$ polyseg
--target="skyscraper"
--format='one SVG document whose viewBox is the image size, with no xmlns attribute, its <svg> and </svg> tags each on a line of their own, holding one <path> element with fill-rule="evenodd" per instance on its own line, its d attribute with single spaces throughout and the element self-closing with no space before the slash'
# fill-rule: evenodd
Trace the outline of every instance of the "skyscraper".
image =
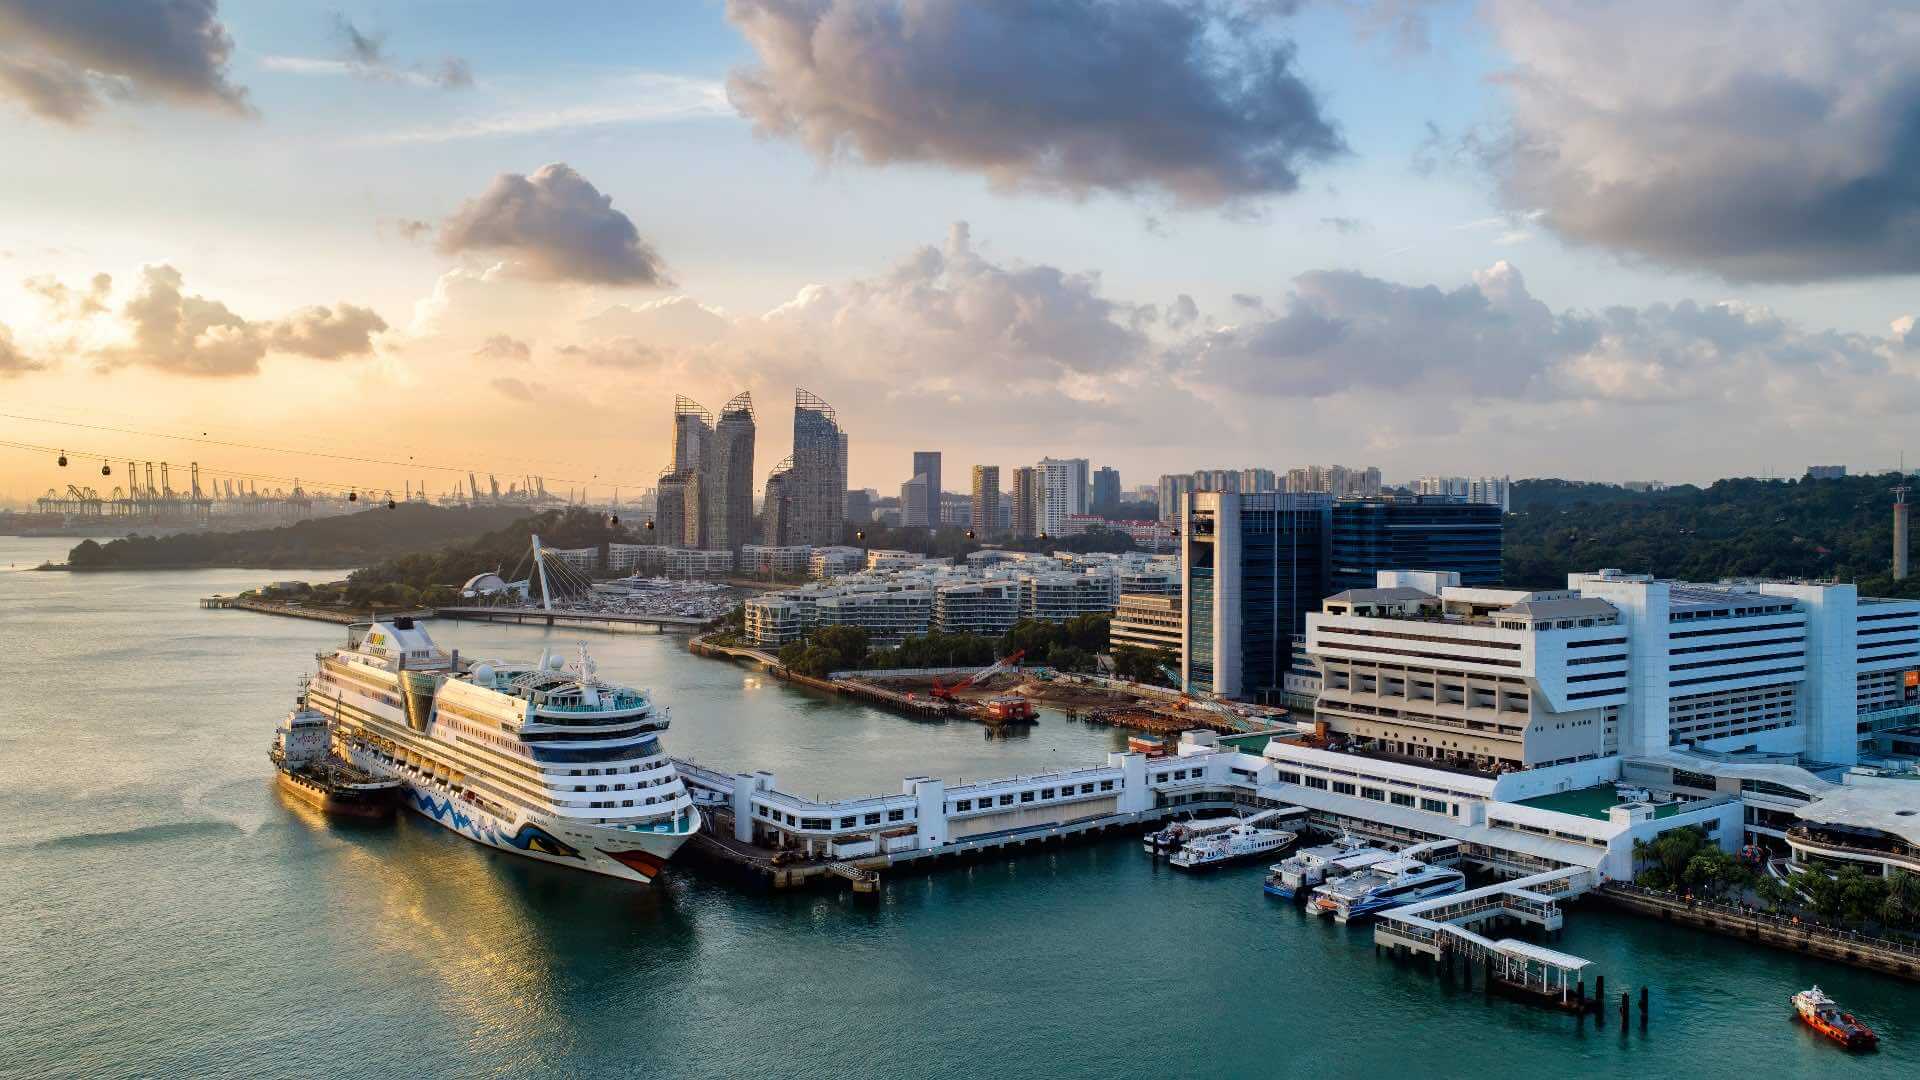
<svg viewBox="0 0 1920 1080">
<path fill-rule="evenodd" d="M 762 511 L 761 542 L 768 546 L 780 547 L 788 546 L 792 511 L 790 493 L 792 482 L 792 459 L 790 455 L 776 466 L 766 481 Z"/>
<path fill-rule="evenodd" d="M 913 476 L 926 476 L 928 489 L 926 526 L 937 528 L 940 523 L 939 505 L 942 492 L 941 451 L 916 451 L 913 455 Z"/>
<path fill-rule="evenodd" d="M 1184 508 L 1187 494 L 1194 490 L 1192 477 L 1187 474 L 1165 474 L 1160 477 L 1158 485 L 1158 517 L 1161 522 L 1178 523 Z"/>
<path fill-rule="evenodd" d="M 1114 512 L 1118 508 L 1120 501 L 1121 478 L 1118 471 L 1110 467 L 1102 467 L 1094 472 L 1092 480 L 1092 511 L 1097 514 Z"/>
<path fill-rule="evenodd" d="M 1041 495 L 1039 483 L 1039 471 L 1033 467 L 1019 467 L 1014 470 L 1010 514 L 1010 529 L 1014 536 L 1023 538 L 1036 536 L 1040 530 L 1040 519 Z"/>
<path fill-rule="evenodd" d="M 1039 530 L 1049 536 L 1063 536 L 1068 517 L 1086 514 L 1090 472 L 1087 458 L 1059 459 L 1045 458 L 1036 466 L 1040 488 Z"/>
<path fill-rule="evenodd" d="M 998 514 L 1000 501 L 999 466 L 975 465 L 972 471 L 970 526 L 981 540 L 999 531 Z"/>
<path fill-rule="evenodd" d="M 1306 616 L 1328 595 L 1330 500 L 1323 494 L 1196 492 L 1187 495 L 1181 526 L 1184 623 L 1181 675 L 1189 691 L 1254 700 L 1281 687 L 1292 657 L 1293 636 L 1304 632 Z"/>
<path fill-rule="evenodd" d="M 937 525 L 937 503 L 933 503 L 930 497 L 930 482 L 926 474 L 920 473 L 900 486 L 901 525 L 908 528 L 928 528 Z"/>
<path fill-rule="evenodd" d="M 729 400 L 707 438 L 707 444 L 698 471 L 704 527 L 701 547 L 736 552 L 751 539 L 753 482 L 752 475 L 756 428 L 750 392 L 743 392 Z"/>
<path fill-rule="evenodd" d="M 787 542 L 793 545 L 830 546 L 840 542 L 845 520 L 846 474 L 845 441 L 832 405 L 808 391 L 796 389 L 794 444 L 787 495 L 791 521 L 787 528 Z"/>
<path fill-rule="evenodd" d="M 700 470 L 707 456 L 713 431 L 713 416 L 697 402 L 684 396 L 675 396 L 673 463 L 668 474 L 663 474 L 660 486 L 660 503 L 656 509 L 656 534 L 660 544 L 698 549 L 704 546 L 707 522 L 703 504 L 712 490 L 702 480 Z M 670 497 L 677 504 L 671 507 L 664 505 Z"/>
</svg>

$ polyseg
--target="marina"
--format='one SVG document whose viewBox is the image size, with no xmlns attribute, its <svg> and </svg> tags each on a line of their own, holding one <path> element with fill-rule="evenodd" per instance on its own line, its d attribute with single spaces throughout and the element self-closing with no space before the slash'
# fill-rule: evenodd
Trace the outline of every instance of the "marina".
<svg viewBox="0 0 1920 1080">
<path fill-rule="evenodd" d="M 105 943 L 192 934 L 201 949 L 102 951 L 65 936 L 6 953 L 19 975 L 0 1000 L 20 1022 L 0 1037 L 5 1057 L 29 1075 L 275 1073 L 292 1037 L 306 1052 L 351 1057 L 358 1076 L 391 1073 L 578 1075 L 609 1053 L 647 1064 L 670 1042 L 678 1076 L 728 1077 L 779 1064 L 801 1074 L 845 1070 L 845 1043 L 793 1039 L 790 1021 L 827 1001 L 870 1074 L 1037 1076 L 1188 1073 L 1200 1053 L 1219 1074 L 1267 1075 L 1277 1057 L 1336 1076 L 1404 1069 L 1406 1045 L 1459 1045 L 1459 1066 L 1492 1079 L 1591 1070 L 1649 1075 L 1821 1074 L 1848 1056 L 1791 1016 L 1787 996 L 1816 983 L 1882 1036 L 1881 1051 L 1856 1063 L 1877 1076 L 1914 1068 L 1914 985 L 1800 952 L 1752 947 L 1588 898 L 1567 904 L 1558 937 L 1539 947 L 1589 961 L 1588 995 L 1602 973 L 1611 998 L 1649 986 L 1652 1024 L 1597 1038 L 1597 1024 L 1484 995 L 1484 969 L 1455 962 L 1369 957 L 1375 927 L 1348 930 L 1261 895 L 1262 863 L 1197 876 L 1168 871 L 1140 850 L 1145 823 L 1069 839 L 975 837 L 976 849 L 895 861 L 871 894 L 824 867 L 808 889 L 751 890 L 697 858 L 704 831 L 660 885 L 645 889 L 485 850 L 411 815 L 378 830 L 333 828 L 273 790 L 260 733 L 284 709 L 289 659 L 335 643 L 337 628 L 298 620 L 230 620 L 196 610 L 191 597 L 245 586 L 257 572 L 122 576 L 116 609 L 105 612 L 81 585 L 49 575 L 0 575 L 0 600 L 18 602 L 26 588 L 49 613 L 43 640 L 55 665 L 113 649 L 137 665 L 85 709 L 55 702 L 39 717 L 17 671 L 0 671 L 0 711 L 40 773 L 94 767 L 113 785 L 75 795 L 1 759 L 0 868 L 23 884 L 29 907 L 0 911 L 1 940 L 26 941 L 38 909 L 56 907 Z M 914 773 L 1006 778 L 1074 772 L 1126 747 L 1125 733 L 1046 717 L 1019 738 L 983 740 L 978 725 L 915 719 L 691 656 L 675 638 L 623 634 L 593 642 L 601 666 L 674 706 L 673 755 L 721 767 L 780 759 L 780 787 L 822 805 L 892 790 Z M 1395 1037 L 1346 1045 L 1333 1060 L 1313 1028 L 1289 1010 L 1256 1010 L 1227 1042 L 1176 1027 L 1147 1042 L 1090 1043 L 1069 1067 L 1048 1056 L 1057 1034 L 978 996 L 981 985 L 1055 997 L 1076 1031 L 1124 1014 L 1174 1015 L 1191 1006 L 1191 988 L 1163 974 L 1184 964 L 1220 985 L 1313 986 L 1318 1009 Z M 445 623 L 434 634 L 467 657 L 571 650 L 573 637 L 540 627 Z M 137 689 L 161 675 L 143 645 L 180 640 L 217 662 L 174 669 L 165 699 Z M 235 956 L 268 949 L 283 957 L 241 996 L 219 991 Z M 344 984 L 388 1002 L 344 1029 L 323 1022 Z M 755 986 L 765 1007 L 715 1025 L 713 986 Z M 72 739 L 106 738 L 130 716 L 155 736 L 81 757 Z M 67 1033 L 111 1018 L 127 1035 L 82 1043 Z M 914 1026 L 926 1009 L 944 1015 L 939 1054 Z M 126 993 L 100 995 L 97 980 L 139 968 Z M 182 1006 L 202 1018 L 191 1035 L 176 1023 Z M 904 979 L 922 988 L 909 999 L 886 991 Z M 920 978 L 930 956 L 940 957 L 941 979 Z M 1702 1041 L 1716 1046 L 1712 1069 L 1699 1065 Z M 1542 937 L 1519 927 L 1488 939 Z M 1219 803 L 1194 813 L 1247 812 Z"/>
</svg>

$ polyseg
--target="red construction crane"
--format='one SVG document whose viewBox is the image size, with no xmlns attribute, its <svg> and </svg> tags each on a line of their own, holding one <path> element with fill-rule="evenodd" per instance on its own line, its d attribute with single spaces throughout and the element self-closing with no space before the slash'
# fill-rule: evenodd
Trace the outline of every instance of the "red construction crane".
<svg viewBox="0 0 1920 1080">
<path fill-rule="evenodd" d="M 975 672 L 950 685 L 944 684 L 936 678 L 930 692 L 934 698 L 945 700 L 955 700 L 957 692 L 1018 665 L 1024 654 L 1024 650 L 1018 650 L 1010 655 L 1001 659 L 992 665 Z"/>
</svg>

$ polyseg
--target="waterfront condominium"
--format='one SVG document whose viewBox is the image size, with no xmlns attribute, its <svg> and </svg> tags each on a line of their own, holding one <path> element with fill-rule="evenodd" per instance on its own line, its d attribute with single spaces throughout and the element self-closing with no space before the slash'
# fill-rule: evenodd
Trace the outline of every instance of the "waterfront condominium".
<svg viewBox="0 0 1920 1080">
<path fill-rule="evenodd" d="M 1277 692 L 1290 663 L 1293 637 L 1304 629 L 1306 615 L 1328 594 L 1330 501 L 1324 494 L 1190 492 L 1181 521 L 1183 622 L 1182 681 L 1189 691 L 1233 698 L 1258 698 Z"/>
<path fill-rule="evenodd" d="M 1343 498 L 1332 504 L 1331 587 L 1335 590 L 1372 587 L 1377 572 L 1384 569 L 1454 571 L 1465 586 L 1492 586 L 1503 581 L 1502 552 L 1503 514 L 1498 506 L 1441 496 Z"/>
<path fill-rule="evenodd" d="M 784 544 L 817 547 L 839 544 L 845 521 L 847 463 L 845 459 L 846 443 L 831 404 L 802 388 L 796 391 L 793 451 L 783 488 L 787 507 Z"/>
<path fill-rule="evenodd" d="M 706 437 L 707 443 L 697 471 L 704 521 L 701 548 L 736 552 L 752 539 L 753 465 L 755 442 L 755 420 L 750 392 L 743 392 L 729 400 Z"/>
<path fill-rule="evenodd" d="M 984 539 L 999 533 L 1000 482 L 998 466 L 977 465 L 973 467 L 969 524 L 978 538 Z"/>
<path fill-rule="evenodd" d="M 1068 517 L 1086 514 L 1090 479 L 1089 462 L 1086 458 L 1063 459 L 1044 458 L 1036 467 L 1039 490 L 1039 530 L 1047 535 L 1056 537 L 1064 535 Z"/>
</svg>

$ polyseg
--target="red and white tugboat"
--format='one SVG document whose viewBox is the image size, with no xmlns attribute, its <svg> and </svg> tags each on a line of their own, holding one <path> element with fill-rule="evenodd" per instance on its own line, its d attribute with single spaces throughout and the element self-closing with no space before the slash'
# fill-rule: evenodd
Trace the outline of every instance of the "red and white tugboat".
<svg viewBox="0 0 1920 1080">
<path fill-rule="evenodd" d="M 1800 1019 L 1819 1032 L 1850 1049 L 1863 1050 L 1876 1048 L 1878 1035 L 1851 1014 L 1844 1011 L 1817 986 L 1793 995 L 1792 1003 Z"/>
</svg>

